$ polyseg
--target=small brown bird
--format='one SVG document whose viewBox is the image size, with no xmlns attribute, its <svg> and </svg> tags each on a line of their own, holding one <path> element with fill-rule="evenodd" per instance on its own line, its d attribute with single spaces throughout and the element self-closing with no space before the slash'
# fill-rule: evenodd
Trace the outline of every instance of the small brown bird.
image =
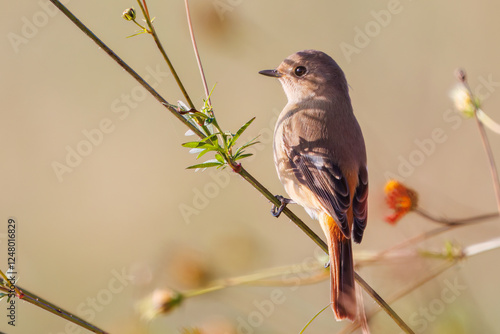
<svg viewBox="0 0 500 334">
<path fill-rule="evenodd" d="M 337 320 L 347 319 L 355 321 L 357 313 L 351 238 L 357 243 L 361 242 L 367 221 L 368 173 L 367 175 L 365 143 L 360 127 L 354 115 L 348 91 L 348 86 L 344 73 L 335 61 L 325 53 L 314 50 L 304 50 L 287 57 L 275 70 L 265 70 L 258 73 L 279 79 L 289 101 L 279 116 L 274 133 L 274 158 L 279 178 L 291 199 L 305 208 L 311 217 L 318 220 L 326 236 L 330 257 L 331 289 L 331 301 L 333 310 Z"/>
</svg>

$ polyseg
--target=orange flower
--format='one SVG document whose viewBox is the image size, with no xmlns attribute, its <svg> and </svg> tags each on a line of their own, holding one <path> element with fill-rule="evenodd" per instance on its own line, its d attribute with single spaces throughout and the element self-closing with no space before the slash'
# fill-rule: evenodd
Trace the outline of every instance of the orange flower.
<svg viewBox="0 0 500 334">
<path fill-rule="evenodd" d="M 386 201 L 389 207 L 394 210 L 394 213 L 386 217 L 386 221 L 392 224 L 394 224 L 405 215 L 409 212 L 415 209 L 418 205 L 418 196 L 417 192 L 412 189 L 407 187 L 401 183 L 395 180 L 391 180 L 387 182 L 385 187 Z"/>
</svg>

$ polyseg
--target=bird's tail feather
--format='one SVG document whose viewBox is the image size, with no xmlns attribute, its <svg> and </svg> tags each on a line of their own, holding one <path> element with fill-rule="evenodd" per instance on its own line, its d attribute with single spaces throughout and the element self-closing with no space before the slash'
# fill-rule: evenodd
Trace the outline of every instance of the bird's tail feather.
<svg viewBox="0 0 500 334">
<path fill-rule="evenodd" d="M 353 264 L 351 240 L 341 236 L 338 238 L 333 238 L 333 243 L 329 245 L 330 261 L 331 285 L 331 299 L 333 311 L 337 319 L 338 320 L 349 319 L 351 322 L 355 320 L 357 314 Z"/>
<path fill-rule="evenodd" d="M 357 314 L 357 309 L 354 276 L 354 270 L 352 253 L 351 240 L 346 238 L 338 227 L 332 217 L 324 215 L 320 221 L 327 238 L 330 262 L 331 286 L 331 301 L 333 311 L 337 320 L 349 319 L 351 321 L 355 321 Z"/>
</svg>

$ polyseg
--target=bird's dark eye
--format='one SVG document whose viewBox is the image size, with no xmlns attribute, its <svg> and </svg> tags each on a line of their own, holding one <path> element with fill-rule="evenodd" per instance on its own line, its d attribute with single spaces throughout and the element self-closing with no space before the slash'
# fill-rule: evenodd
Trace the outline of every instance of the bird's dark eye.
<svg viewBox="0 0 500 334">
<path fill-rule="evenodd" d="M 306 75 L 307 69 L 303 66 L 299 66 L 295 68 L 294 72 L 296 76 L 300 77 L 304 75 L 305 73 Z"/>
</svg>

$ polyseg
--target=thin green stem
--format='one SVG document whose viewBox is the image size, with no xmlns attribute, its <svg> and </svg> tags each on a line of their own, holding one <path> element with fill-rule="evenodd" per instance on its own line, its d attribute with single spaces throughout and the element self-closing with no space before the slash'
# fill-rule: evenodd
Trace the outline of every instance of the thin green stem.
<svg viewBox="0 0 500 334">
<path fill-rule="evenodd" d="M 52 303 L 16 285 L 12 284 L 5 274 L 0 269 L 0 291 L 4 291 L 8 295 L 13 289 L 18 299 L 19 299 L 32 304 L 48 311 L 56 315 L 72 322 L 95 333 L 107 333 L 81 318 L 63 309 L 58 307 Z M 2 284 L 6 284 L 5 286 Z"/>
<path fill-rule="evenodd" d="M 146 30 L 146 28 L 140 24 L 134 19 L 132 21 L 143 30 L 147 31 Z"/>
<path fill-rule="evenodd" d="M 99 333 L 103 334 L 108 333 L 103 330 L 91 324 L 83 319 L 72 313 L 65 310 L 42 298 L 24 289 L 19 287 L 22 294 L 20 299 L 24 301 L 32 304 L 50 312 L 56 315 L 90 331 L 94 333 Z"/>
<path fill-rule="evenodd" d="M 0 285 L 1 287 L 2 280 L 2 278 L 10 289 L 14 288 L 14 286 L 10 281 L 10 279 L 3 273 L 4 272 L 0 270 Z"/>
<path fill-rule="evenodd" d="M 145 8 L 141 2 L 141 0 L 137 0 L 138 3 L 145 17 L 147 24 L 155 42 L 159 50 L 167 64 L 175 80 L 186 100 L 191 109 L 195 109 L 194 105 L 187 92 L 172 64 L 165 51 L 159 39 L 153 24 L 152 25 L 151 19 L 148 12 Z M 145 0 L 143 4 L 146 4 Z"/>
<path fill-rule="evenodd" d="M 300 332 L 299 334 L 301 334 L 305 333 L 305 331 L 316 318 L 330 306 L 330 304 L 327 305 L 313 316 L 307 323 Z"/>
</svg>

